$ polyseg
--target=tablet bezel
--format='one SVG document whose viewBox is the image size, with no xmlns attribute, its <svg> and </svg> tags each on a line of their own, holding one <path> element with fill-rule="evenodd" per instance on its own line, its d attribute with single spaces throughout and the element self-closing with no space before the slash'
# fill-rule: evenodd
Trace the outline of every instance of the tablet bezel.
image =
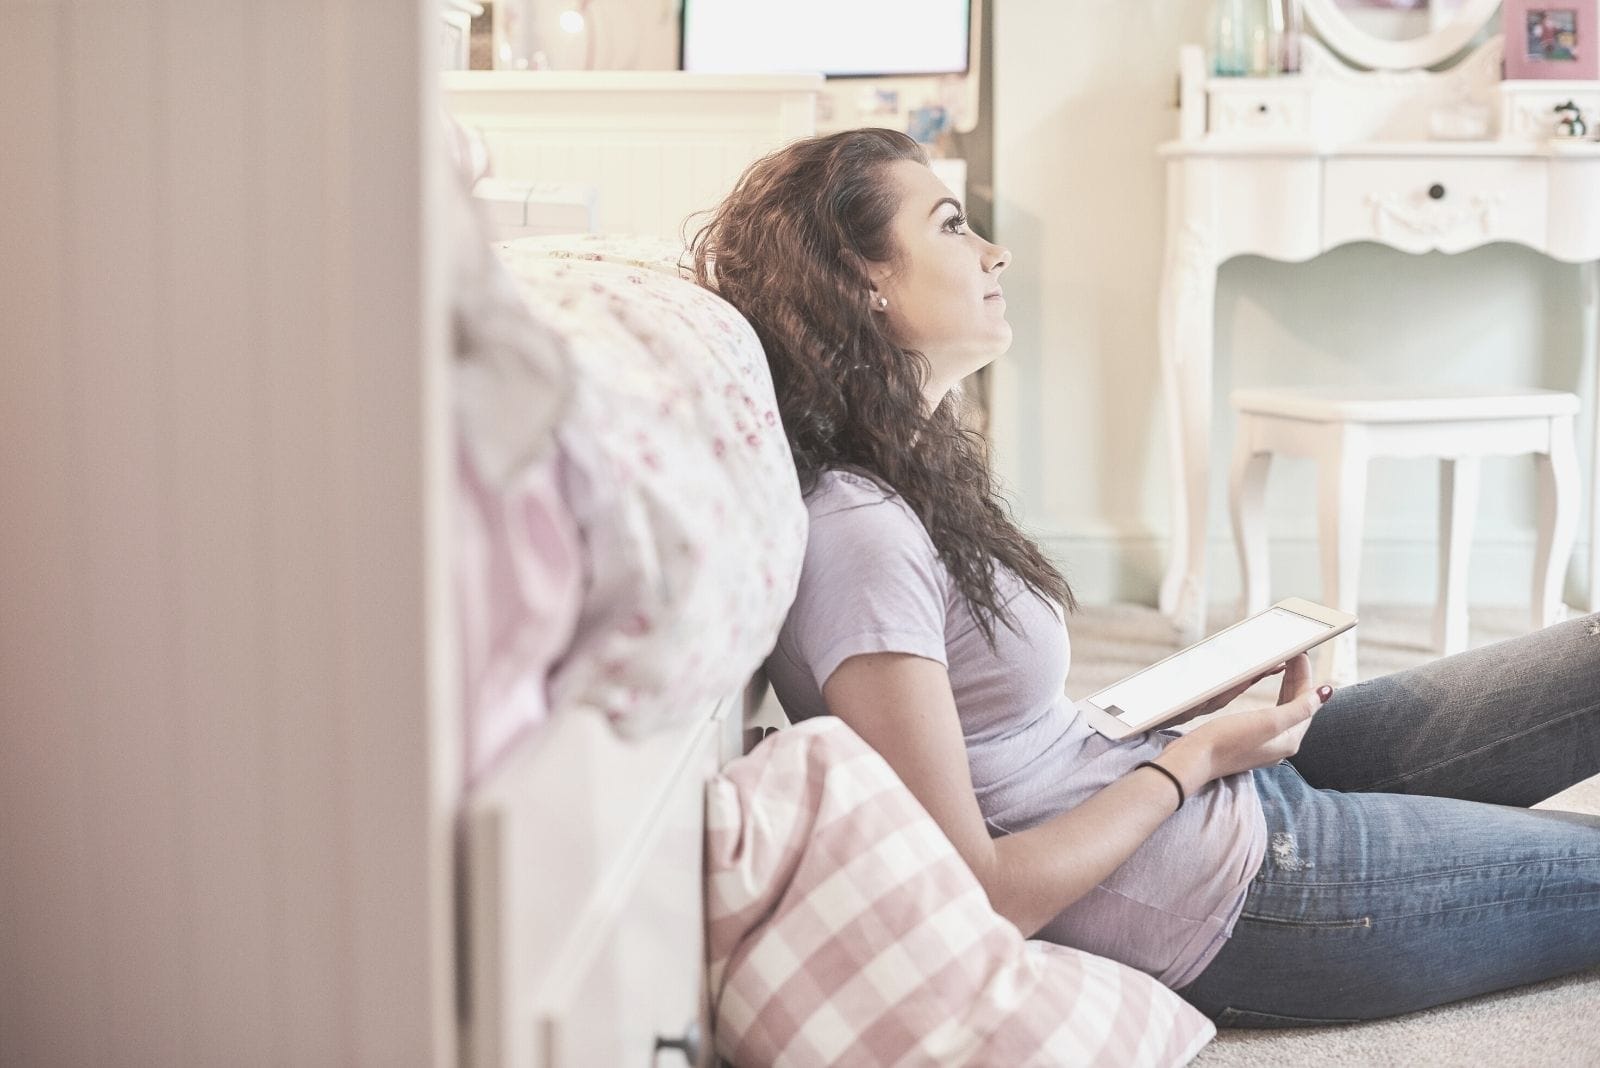
<svg viewBox="0 0 1600 1068">
<path fill-rule="evenodd" d="M 1258 677 L 1272 668 L 1351 629 L 1357 622 L 1356 615 L 1300 598 L 1284 598 L 1262 612 L 1245 618 L 1132 674 L 1102 688 L 1077 703 L 1095 731 L 1114 740 L 1121 740 L 1154 729 L 1185 711 Z M 1167 662 L 1182 656 L 1231 630 L 1274 610 L 1284 610 L 1329 626 L 1328 632 L 1298 642 L 1279 654 L 1259 663 L 1247 665 L 1227 681 L 1174 707 L 1135 723 L 1124 720 L 1111 710 L 1116 706 L 1104 707 L 1093 702 L 1095 697 Z"/>
</svg>

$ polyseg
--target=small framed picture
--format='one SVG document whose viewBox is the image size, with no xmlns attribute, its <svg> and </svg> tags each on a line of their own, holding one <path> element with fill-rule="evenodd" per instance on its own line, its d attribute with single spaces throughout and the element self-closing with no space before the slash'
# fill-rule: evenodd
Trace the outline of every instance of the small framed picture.
<svg viewBox="0 0 1600 1068">
<path fill-rule="evenodd" d="M 1538 79 L 1591 80 L 1600 77 L 1600 50 L 1596 37 L 1597 8 L 1600 0 L 1504 0 L 1502 7 L 1505 65 L 1505 76 L 1507 80 Z"/>
</svg>

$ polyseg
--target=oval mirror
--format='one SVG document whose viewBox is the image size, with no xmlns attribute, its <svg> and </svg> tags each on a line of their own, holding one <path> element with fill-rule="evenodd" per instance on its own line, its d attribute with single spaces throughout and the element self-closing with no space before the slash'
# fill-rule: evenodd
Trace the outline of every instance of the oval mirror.
<svg viewBox="0 0 1600 1068">
<path fill-rule="evenodd" d="M 1306 18 L 1329 47 L 1354 64 L 1375 69 L 1400 70 L 1431 67 L 1443 62 L 1468 46 L 1497 11 L 1501 0 L 1303 0 Z"/>
</svg>

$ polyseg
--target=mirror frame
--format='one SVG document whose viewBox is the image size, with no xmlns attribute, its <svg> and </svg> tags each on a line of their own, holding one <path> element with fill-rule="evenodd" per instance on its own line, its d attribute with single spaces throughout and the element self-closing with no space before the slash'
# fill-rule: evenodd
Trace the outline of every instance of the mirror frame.
<svg viewBox="0 0 1600 1068">
<path fill-rule="evenodd" d="M 1408 70 L 1432 67 L 1459 53 L 1496 13 L 1500 6 L 1500 0 L 1465 0 L 1457 19 L 1443 28 L 1421 37 L 1405 41 L 1391 41 L 1374 38 L 1360 29 L 1348 18 L 1335 0 L 1303 0 L 1303 9 L 1307 20 L 1331 49 L 1356 64 L 1378 70 Z"/>
</svg>

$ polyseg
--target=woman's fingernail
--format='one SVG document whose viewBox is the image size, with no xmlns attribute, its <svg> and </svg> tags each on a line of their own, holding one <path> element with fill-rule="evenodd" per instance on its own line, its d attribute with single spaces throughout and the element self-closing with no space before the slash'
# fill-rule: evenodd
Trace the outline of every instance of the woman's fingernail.
<svg viewBox="0 0 1600 1068">
<path fill-rule="evenodd" d="M 1316 692 L 1322 702 L 1325 703 L 1331 698 L 1332 692 L 1332 687 L 1326 684 L 1319 687 Z"/>
</svg>

